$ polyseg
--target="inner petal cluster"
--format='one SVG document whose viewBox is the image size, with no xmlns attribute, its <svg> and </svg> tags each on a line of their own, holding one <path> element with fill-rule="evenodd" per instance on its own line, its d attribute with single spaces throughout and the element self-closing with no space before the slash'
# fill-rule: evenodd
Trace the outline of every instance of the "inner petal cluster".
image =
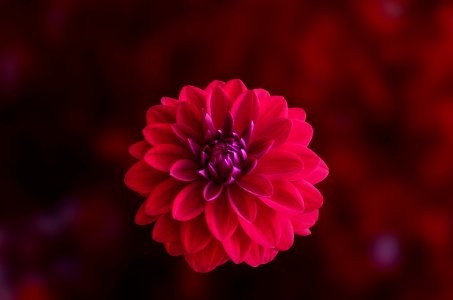
<svg viewBox="0 0 453 300">
<path fill-rule="evenodd" d="M 229 111 L 225 118 L 224 124 L 222 129 L 215 129 L 209 114 L 205 114 L 205 122 L 207 128 L 205 146 L 201 149 L 200 160 L 202 168 L 199 172 L 203 177 L 217 184 L 224 184 L 231 185 L 243 173 L 250 168 L 250 159 L 247 159 L 246 144 L 247 136 L 253 128 L 253 123 L 246 129 L 244 137 L 240 137 L 233 129 L 233 119 Z"/>
<path fill-rule="evenodd" d="M 239 136 L 235 133 L 225 134 L 222 130 L 218 130 L 212 139 L 208 140 L 202 151 L 201 158 L 201 163 L 205 168 L 199 172 L 204 177 L 214 181 L 217 183 L 222 183 L 231 184 L 239 177 L 243 165 L 247 157 L 244 140 L 239 138 Z"/>
</svg>

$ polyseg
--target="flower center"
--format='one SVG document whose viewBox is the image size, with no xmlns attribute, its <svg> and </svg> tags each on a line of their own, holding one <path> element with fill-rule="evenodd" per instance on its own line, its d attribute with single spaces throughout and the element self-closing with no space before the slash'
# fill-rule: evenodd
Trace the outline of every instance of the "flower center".
<svg viewBox="0 0 453 300">
<path fill-rule="evenodd" d="M 203 176 L 218 183 L 223 183 L 230 184 L 235 181 L 237 177 L 241 174 L 241 170 L 247 157 L 245 149 L 245 142 L 234 132 L 226 133 L 221 130 L 217 130 L 213 137 L 207 140 L 206 144 L 202 150 L 201 157 L 202 164 L 205 168 L 202 172 Z"/>
</svg>

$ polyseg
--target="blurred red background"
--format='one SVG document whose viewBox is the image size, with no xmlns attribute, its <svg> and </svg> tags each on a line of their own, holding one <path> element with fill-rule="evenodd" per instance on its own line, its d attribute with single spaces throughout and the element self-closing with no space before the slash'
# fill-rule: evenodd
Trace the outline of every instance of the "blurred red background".
<svg viewBox="0 0 453 300">
<path fill-rule="evenodd" d="M 366 299 L 453 299 L 453 3 L 449 1 L 383 0 L 282 0 L 218 1 L 196 0 L 162 1 L 126 0 L 106 1 L 37 1 L 0 1 L 0 161 L 0 299 Z M 127 152 L 128 145 L 140 139 L 147 107 L 159 102 L 162 96 L 176 97 L 180 88 L 187 84 L 203 87 L 215 79 L 226 80 L 240 77 L 249 88 L 266 87 L 271 93 L 285 96 L 291 106 L 303 106 L 315 131 L 312 147 L 330 166 L 330 177 L 319 186 L 326 199 L 311 237 L 297 238 L 293 249 L 279 254 L 273 263 L 255 269 L 229 263 L 208 274 L 198 274 L 189 269 L 182 258 L 169 257 L 161 245 L 151 241 L 150 228 L 133 225 L 134 213 L 143 199 L 123 186 L 123 175 L 133 161 Z"/>
</svg>

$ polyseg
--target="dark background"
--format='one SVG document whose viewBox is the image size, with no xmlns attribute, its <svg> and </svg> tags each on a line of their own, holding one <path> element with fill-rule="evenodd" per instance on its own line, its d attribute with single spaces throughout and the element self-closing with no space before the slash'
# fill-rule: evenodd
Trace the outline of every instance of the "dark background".
<svg viewBox="0 0 453 300">
<path fill-rule="evenodd" d="M 125 0 L 107 1 L 39 1 L 7 0 L 0 4 L 0 299 L 371 299 L 453 299 L 453 6 L 451 1 L 371 0 L 290 0 L 218 1 L 196 0 L 164 1 Z M 213 79 L 227 80 L 240 77 L 249 88 L 261 87 L 286 97 L 291 106 L 303 106 L 315 131 L 312 147 L 330 166 L 330 175 L 319 187 L 326 198 L 319 220 L 310 237 L 298 237 L 292 250 L 279 254 L 270 264 L 256 268 L 229 263 L 208 274 L 193 273 L 181 257 L 169 257 L 161 245 L 152 241 L 149 227 L 133 225 L 134 213 L 143 199 L 123 186 L 123 174 L 134 161 L 127 153 L 128 146 L 141 138 L 146 109 L 164 96 L 177 97 L 180 88 L 188 84 L 204 87 Z"/>
</svg>

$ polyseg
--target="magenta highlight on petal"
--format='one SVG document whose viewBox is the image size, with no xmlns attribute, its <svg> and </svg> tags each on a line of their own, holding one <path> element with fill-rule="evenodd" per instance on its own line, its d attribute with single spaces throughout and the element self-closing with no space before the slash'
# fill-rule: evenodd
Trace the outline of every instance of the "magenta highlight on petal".
<svg viewBox="0 0 453 300">
<path fill-rule="evenodd" d="M 305 120 L 305 111 L 301 108 L 289 108 L 285 99 L 280 96 L 273 96 L 263 89 L 248 89 L 241 80 L 235 79 L 227 82 L 213 81 L 204 90 L 193 86 L 184 86 L 179 95 L 179 99 L 162 98 L 161 104 L 149 108 L 146 118 L 147 124 L 143 130 L 143 139 L 130 147 L 130 154 L 139 161 L 126 172 L 125 183 L 129 188 L 147 197 L 137 212 L 136 223 L 142 225 L 155 223 L 152 236 L 155 241 L 162 243 L 169 254 L 174 256 L 183 255 L 190 266 L 197 272 L 208 272 L 230 260 L 237 264 L 244 262 L 253 267 L 273 261 L 279 251 L 286 251 L 293 245 L 294 235 L 307 235 L 311 233 L 310 228 L 316 223 L 323 200 L 322 195 L 314 186 L 328 175 L 327 165 L 307 146 L 312 139 L 313 129 Z"/>
</svg>

